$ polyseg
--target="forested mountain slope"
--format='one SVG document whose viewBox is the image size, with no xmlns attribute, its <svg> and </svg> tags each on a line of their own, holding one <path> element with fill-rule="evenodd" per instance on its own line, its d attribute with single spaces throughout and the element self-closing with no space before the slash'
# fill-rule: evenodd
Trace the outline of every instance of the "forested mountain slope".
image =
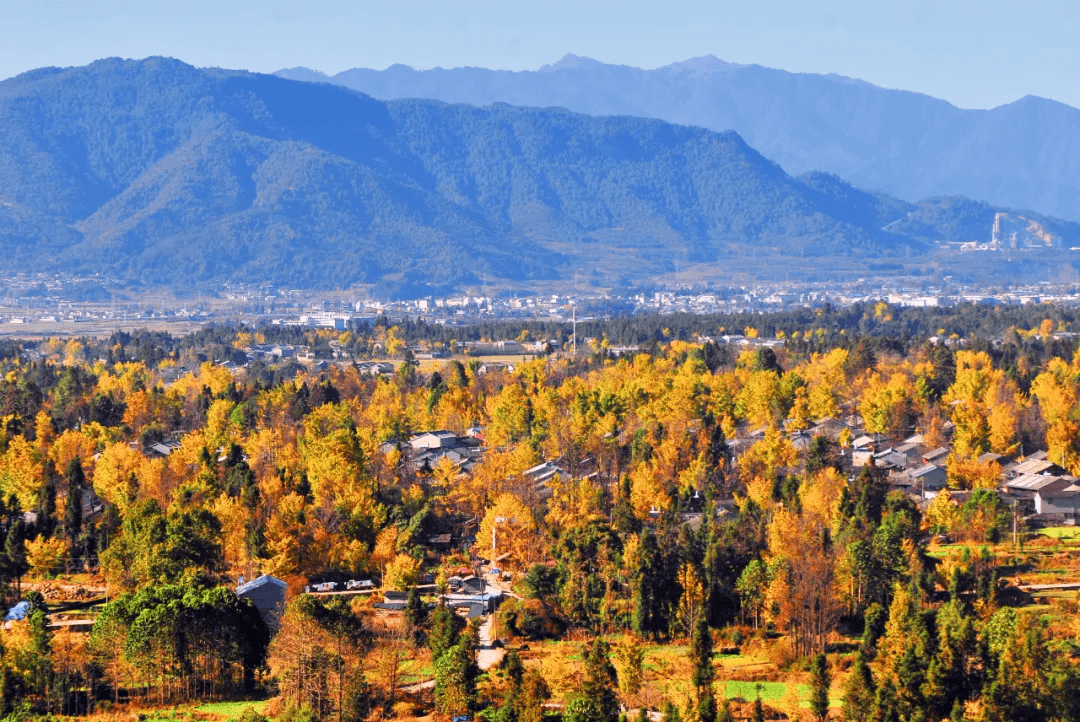
<svg viewBox="0 0 1080 722">
<path fill-rule="evenodd" d="M 592 117 L 558 109 L 454 105 L 426 100 L 383 102 L 344 88 L 232 71 L 197 69 L 174 60 L 153 58 L 142 61 L 103 60 L 82 68 L 37 70 L 0 83 L 0 248 L 10 269 L 103 272 L 146 284 L 165 285 L 263 280 L 298 287 L 344 287 L 359 283 L 391 283 L 403 293 L 460 287 L 483 278 L 544 281 L 620 268 L 621 274 L 657 274 L 680 262 L 717 264 L 729 257 L 912 256 L 941 240 L 988 240 L 995 209 L 978 203 L 973 226 L 958 226 L 948 203 L 912 204 L 856 190 L 839 179 L 817 173 L 797 180 L 747 145 L 740 136 L 633 117 Z M 1058 246 L 1080 236 L 1078 225 L 1042 219 Z"/>
<path fill-rule="evenodd" d="M 569 54 L 561 60 L 536 71 L 511 72 L 474 68 L 417 70 L 398 64 L 381 71 L 357 68 L 330 77 L 301 67 L 278 73 L 294 79 L 337 83 L 384 99 L 420 97 L 482 105 L 498 102 L 541 107 L 558 106 L 595 115 L 623 114 L 655 118 L 717 130 L 735 130 L 753 146 L 793 175 L 817 169 L 835 173 L 857 184 L 911 200 L 929 196 L 958 194 L 1080 221 L 1080 110 L 1033 95 L 991 110 L 965 110 L 924 94 L 882 88 L 843 76 L 794 73 L 752 65 L 737 65 L 707 55 L 652 70 L 603 63 Z"/>
</svg>

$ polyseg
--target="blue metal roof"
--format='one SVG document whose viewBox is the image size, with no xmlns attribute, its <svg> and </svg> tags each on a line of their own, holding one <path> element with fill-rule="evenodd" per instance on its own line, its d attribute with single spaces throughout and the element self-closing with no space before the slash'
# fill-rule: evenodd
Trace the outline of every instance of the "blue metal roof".
<svg viewBox="0 0 1080 722">
<path fill-rule="evenodd" d="M 283 589 L 288 586 L 285 582 L 269 575 L 264 575 L 250 582 L 237 587 L 236 594 L 241 595 L 248 592 L 268 584 L 273 584 Z"/>
</svg>

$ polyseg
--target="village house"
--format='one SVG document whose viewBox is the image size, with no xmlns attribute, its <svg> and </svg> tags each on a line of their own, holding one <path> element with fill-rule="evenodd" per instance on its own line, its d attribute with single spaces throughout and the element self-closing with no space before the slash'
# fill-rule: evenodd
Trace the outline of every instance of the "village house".
<svg viewBox="0 0 1080 722">
<path fill-rule="evenodd" d="M 946 469 L 935 464 L 926 464 L 909 472 L 915 492 L 926 498 L 934 495 L 946 486 L 947 476 Z"/>
<path fill-rule="evenodd" d="M 263 575 L 245 584 L 241 582 L 236 591 L 237 596 L 243 599 L 249 599 L 258 610 L 272 633 L 276 633 L 280 624 L 280 620 L 285 608 L 287 585 L 284 581 L 268 575 Z"/>
<path fill-rule="evenodd" d="M 1062 515 L 1064 523 L 1068 525 L 1074 525 L 1080 512 L 1080 481 L 1074 477 L 1060 477 L 1060 482 L 1044 486 L 1036 491 L 1034 500 L 1036 513 L 1042 515 Z"/>
<path fill-rule="evenodd" d="M 1064 474 L 1066 470 L 1048 459 L 1045 451 L 1041 451 L 1028 456 L 1024 461 L 1008 463 L 1001 469 L 1004 479 L 1016 479 L 1029 475 L 1057 475 Z"/>
</svg>

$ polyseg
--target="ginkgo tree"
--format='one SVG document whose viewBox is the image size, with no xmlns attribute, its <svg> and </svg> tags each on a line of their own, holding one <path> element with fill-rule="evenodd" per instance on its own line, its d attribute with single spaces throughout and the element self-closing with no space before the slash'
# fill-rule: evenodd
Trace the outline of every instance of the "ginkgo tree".
<svg viewBox="0 0 1080 722">
<path fill-rule="evenodd" d="M 497 497 L 485 513 L 477 531 L 477 552 L 483 556 L 490 558 L 493 564 L 497 560 L 504 564 L 521 569 L 537 559 L 539 550 L 537 545 L 536 524 L 531 510 L 511 493 L 504 493 Z"/>
</svg>

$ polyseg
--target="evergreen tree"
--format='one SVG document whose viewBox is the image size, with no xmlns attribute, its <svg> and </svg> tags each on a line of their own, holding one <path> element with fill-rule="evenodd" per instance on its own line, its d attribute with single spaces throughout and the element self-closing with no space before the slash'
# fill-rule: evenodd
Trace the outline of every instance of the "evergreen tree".
<svg viewBox="0 0 1080 722">
<path fill-rule="evenodd" d="M 10 527 L 5 539 L 4 554 L 9 578 L 16 579 L 16 594 L 21 597 L 21 579 L 30 568 L 26 558 L 25 539 L 25 527 L 22 519 L 18 518 Z"/>
<path fill-rule="evenodd" d="M 63 527 L 63 532 L 68 544 L 68 569 L 71 570 L 71 563 L 73 559 L 81 556 L 82 504 L 85 476 L 80 460 L 76 457 L 70 461 L 65 471 L 66 500 Z"/>
<path fill-rule="evenodd" d="M 764 722 L 765 718 L 764 711 L 759 689 L 752 706 L 751 718 L 751 722 Z"/>
<path fill-rule="evenodd" d="M 521 687 L 522 689 L 518 714 L 519 722 L 542 722 L 544 717 L 544 710 L 543 705 L 551 696 L 551 691 L 543 677 L 537 669 L 532 668 L 524 671 Z"/>
<path fill-rule="evenodd" d="M 404 610 L 403 619 L 406 629 L 410 631 L 416 641 L 419 645 L 423 635 L 423 629 L 427 620 L 427 607 L 421 598 L 416 586 L 414 584 L 409 590 L 405 609 Z"/>
<path fill-rule="evenodd" d="M 862 651 L 868 658 L 872 659 L 876 650 L 877 644 L 884 632 L 887 616 L 886 611 L 880 604 L 874 603 L 867 608 L 864 617 L 864 630 L 862 638 Z"/>
<path fill-rule="evenodd" d="M 926 680 L 926 674 L 923 665 L 923 660 L 917 651 L 915 643 L 909 643 L 895 668 L 897 683 L 897 707 L 902 718 L 909 719 L 925 711 L 925 700 L 922 693 L 923 686 Z"/>
<path fill-rule="evenodd" d="M 98 552 L 98 531 L 97 526 L 92 517 L 83 528 L 80 544 L 85 561 L 87 566 L 91 568 L 97 566 Z"/>
<path fill-rule="evenodd" d="M 0 671 L 0 715 L 7 717 L 14 711 L 16 703 L 22 700 L 25 705 L 24 696 L 23 681 L 15 671 L 8 667 L 3 667 Z"/>
<path fill-rule="evenodd" d="M 515 722 L 519 719 L 522 706 L 524 669 L 519 656 L 515 650 L 510 650 L 503 659 L 502 667 L 510 681 L 510 686 L 496 714 L 496 722 Z"/>
<path fill-rule="evenodd" d="M 670 701 L 665 701 L 663 708 L 663 717 L 662 722 L 682 722 L 680 713 L 677 707 Z"/>
<path fill-rule="evenodd" d="M 441 604 L 433 614 L 431 628 L 428 638 L 428 645 L 431 650 L 432 658 L 437 661 L 447 650 L 456 645 L 463 625 L 460 618 L 449 609 L 445 604 Z"/>
<path fill-rule="evenodd" d="M 716 716 L 716 705 L 713 689 L 714 671 L 712 665 L 712 639 L 707 620 L 705 614 L 698 616 L 692 636 L 690 652 L 693 664 L 692 683 L 695 689 L 699 722 L 715 722 Z"/>
<path fill-rule="evenodd" d="M 580 696 L 591 701 L 596 707 L 596 713 L 600 722 L 613 722 L 618 719 L 619 707 L 616 691 L 617 676 L 616 671 L 610 660 L 610 651 L 607 643 L 597 638 L 588 650 L 585 661 L 584 677 L 579 692 Z"/>
<path fill-rule="evenodd" d="M 475 705 L 476 699 L 476 680 L 478 673 L 472 654 L 463 642 L 459 642 L 441 655 L 436 662 L 435 689 L 436 704 L 439 711 L 443 714 L 451 717 L 470 713 Z"/>
<path fill-rule="evenodd" d="M 668 595 L 673 585 L 669 584 L 671 574 L 660 549 L 655 534 L 646 532 L 642 534 L 638 558 L 638 565 L 633 577 L 633 608 L 632 621 L 634 630 L 639 636 L 652 638 L 668 629 Z"/>
<path fill-rule="evenodd" d="M 811 662 L 811 690 L 810 707 L 812 712 L 819 721 L 825 720 L 828 714 L 829 706 L 829 693 L 831 682 L 825 653 L 819 653 Z"/>
<path fill-rule="evenodd" d="M 45 538 L 51 538 L 55 530 L 56 522 L 56 484 L 54 476 L 53 465 L 50 459 L 46 466 L 45 481 L 39 493 L 37 510 L 38 514 L 37 527 L 38 532 Z"/>
<path fill-rule="evenodd" d="M 503 661 L 502 665 L 511 683 L 511 689 L 515 691 L 521 691 L 525 671 L 519 655 L 516 650 L 510 650 L 506 655 Z"/>
<path fill-rule="evenodd" d="M 851 673 L 846 683 L 843 698 L 843 711 L 845 719 L 851 722 L 867 722 L 872 719 L 871 712 L 875 697 L 875 687 L 871 671 L 861 650 L 856 653 L 855 663 Z"/>
<path fill-rule="evenodd" d="M 896 688 L 890 678 L 886 676 L 885 680 L 877 690 L 869 719 L 873 722 L 900 722 L 900 717 L 898 713 Z"/>
<path fill-rule="evenodd" d="M 51 712 L 52 682 L 53 673 L 52 650 L 52 635 L 48 628 L 48 623 L 45 609 L 36 609 L 29 615 L 29 621 L 31 636 L 31 653 L 27 659 L 26 680 L 27 685 L 32 693 L 40 697 L 46 704 L 47 711 Z"/>
<path fill-rule="evenodd" d="M 579 693 L 570 699 L 566 706 L 563 718 L 566 722 L 613 722 L 617 717 L 608 718 L 604 716 L 598 703 L 584 695 Z"/>
</svg>

